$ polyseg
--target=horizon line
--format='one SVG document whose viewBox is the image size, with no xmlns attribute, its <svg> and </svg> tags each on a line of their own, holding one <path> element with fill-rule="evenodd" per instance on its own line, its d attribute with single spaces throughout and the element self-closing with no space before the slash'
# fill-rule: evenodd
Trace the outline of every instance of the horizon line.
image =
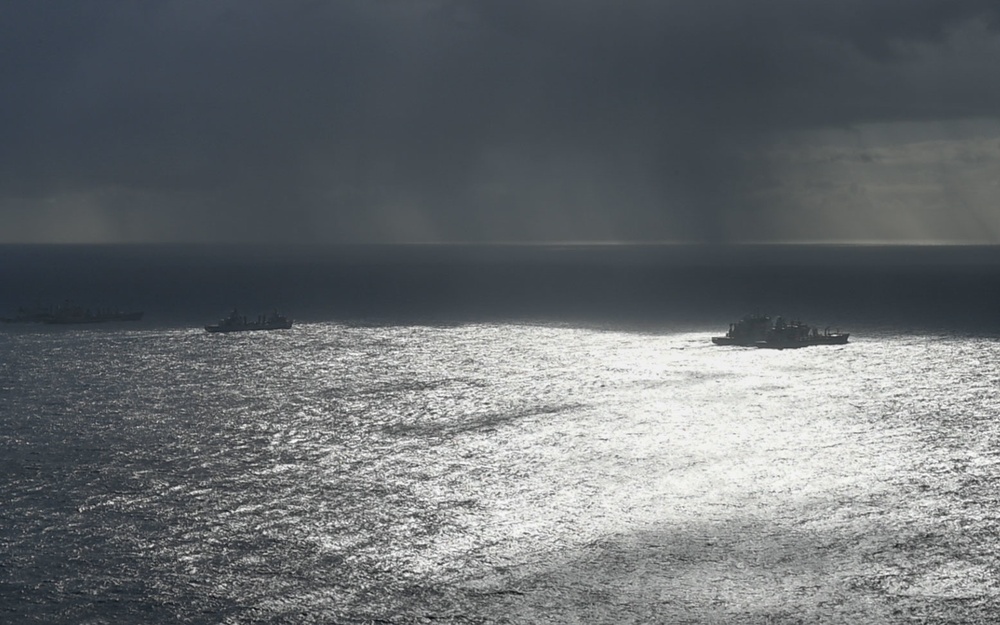
<svg viewBox="0 0 1000 625">
<path fill-rule="evenodd" d="M 736 247 L 753 248 L 770 247 L 883 248 L 930 247 L 952 248 L 993 247 L 1000 248 L 1000 242 L 986 242 L 923 240 L 906 241 L 882 240 L 847 241 L 736 241 L 724 242 L 702 241 L 644 241 L 588 240 L 554 241 L 426 241 L 386 242 L 368 241 L 346 242 L 230 241 L 211 242 L 197 241 L 170 241 L 148 242 L 125 241 L 117 242 L 69 242 L 63 241 L 41 242 L 0 242 L 0 247 L 163 247 L 231 248 L 238 247 L 317 249 L 315 248 L 410 248 L 431 247 L 560 248 L 623 248 L 634 247 L 719 248 Z"/>
</svg>

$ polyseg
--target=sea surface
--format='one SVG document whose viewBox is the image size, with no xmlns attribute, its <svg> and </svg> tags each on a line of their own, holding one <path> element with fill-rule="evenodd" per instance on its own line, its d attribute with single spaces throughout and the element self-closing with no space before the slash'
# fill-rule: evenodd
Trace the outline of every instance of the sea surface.
<svg viewBox="0 0 1000 625">
<path fill-rule="evenodd" d="M 786 624 L 994 623 L 1000 615 L 1000 339 L 995 335 L 920 325 L 893 327 L 880 319 L 871 323 L 855 320 L 850 344 L 781 351 L 712 346 L 710 336 L 726 329 L 710 323 L 568 323 L 557 319 L 430 322 L 303 321 L 288 331 L 211 335 L 195 324 L 120 323 L 88 328 L 6 325 L 0 337 L 0 623 L 317 623 L 596 623 Z"/>
<path fill-rule="evenodd" d="M 366 247 L 319 249 L 73 246 L 0 246 L 0 318 L 26 307 L 63 304 L 144 312 L 143 321 L 77 326 L 0 323 L 0 624 L 123 624 L 675 623 L 724 625 L 994 623 L 1000 619 L 1000 248 L 702 247 Z M 749 312 L 764 312 L 851 332 L 850 344 L 779 351 L 713 346 L 709 338 Z M 296 320 L 291 330 L 220 335 L 202 329 L 237 306 L 250 317 L 276 309 Z"/>
</svg>

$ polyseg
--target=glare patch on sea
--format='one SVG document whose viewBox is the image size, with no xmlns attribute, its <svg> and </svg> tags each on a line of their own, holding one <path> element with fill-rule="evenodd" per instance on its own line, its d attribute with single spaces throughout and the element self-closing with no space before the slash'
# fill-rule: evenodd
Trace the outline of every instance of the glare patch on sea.
<svg viewBox="0 0 1000 625">
<path fill-rule="evenodd" d="M 985 622 L 1000 609 L 996 509 L 1000 503 L 997 417 L 1000 350 L 993 338 L 855 332 L 851 344 L 779 351 L 712 346 L 707 332 L 520 324 L 413 326 L 305 324 L 286 332 L 216 336 L 194 331 L 19 333 L 0 337 L 6 354 L 0 398 L 5 493 L 12 493 L 2 547 L 13 563 L 3 572 L 8 598 L 0 606 L 45 622 L 143 616 L 146 622 L 329 622 L 834 623 Z"/>
</svg>

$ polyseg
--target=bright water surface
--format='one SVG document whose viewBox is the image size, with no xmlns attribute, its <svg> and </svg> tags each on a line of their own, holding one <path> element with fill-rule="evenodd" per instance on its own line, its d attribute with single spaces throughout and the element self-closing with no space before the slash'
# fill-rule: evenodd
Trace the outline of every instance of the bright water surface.
<svg viewBox="0 0 1000 625">
<path fill-rule="evenodd" d="M 0 623 L 990 623 L 1000 614 L 998 390 L 1000 345 L 995 338 L 855 329 L 850 345 L 782 351 L 714 347 L 711 330 L 598 328 L 492 323 L 450 326 L 357 326 L 316 322 L 280 332 L 212 336 L 198 329 L 12 327 L 0 337 Z"/>
</svg>

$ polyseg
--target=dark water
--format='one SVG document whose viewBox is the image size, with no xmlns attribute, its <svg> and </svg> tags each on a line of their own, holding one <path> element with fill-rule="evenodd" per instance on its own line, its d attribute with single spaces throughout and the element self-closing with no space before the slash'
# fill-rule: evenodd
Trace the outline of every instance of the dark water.
<svg viewBox="0 0 1000 625">
<path fill-rule="evenodd" d="M 67 300 L 93 308 L 143 309 L 147 325 L 197 326 L 217 319 L 237 305 L 252 314 L 278 307 L 302 321 L 335 321 L 448 323 L 506 320 L 659 325 L 668 322 L 720 325 L 755 308 L 837 325 L 878 322 L 892 328 L 926 327 L 977 332 L 990 331 L 1000 304 L 1000 247 L 815 247 L 795 246 L 689 247 L 623 246 L 588 247 L 554 246 L 411 247 L 271 248 L 233 247 L 0 246 L 0 316 L 9 316 L 18 306 L 53 305 Z"/>
<path fill-rule="evenodd" d="M 464 267 L 418 265 L 373 279 L 371 265 L 309 279 L 308 286 L 371 282 L 354 305 L 371 315 L 341 318 L 327 299 L 289 287 L 287 303 L 308 308 L 307 318 L 288 331 L 220 336 L 206 334 L 186 312 L 149 305 L 145 321 L 87 328 L 5 325 L 0 340 L 0 622 L 21 623 L 858 623 L 992 623 L 1000 612 L 998 525 L 1000 344 L 984 319 L 992 295 L 977 290 L 994 279 L 990 265 L 939 264 L 926 273 L 929 297 L 920 298 L 914 282 L 877 283 L 853 290 L 854 311 L 824 306 L 827 295 L 813 284 L 782 304 L 829 315 L 806 321 L 849 323 L 850 345 L 782 351 L 713 347 L 708 339 L 718 328 L 704 302 L 739 298 L 705 290 L 643 296 L 642 285 L 678 275 L 654 264 L 532 265 L 534 272 L 483 258 Z M 136 298 L 113 305 L 155 304 L 150 294 L 185 293 L 155 261 L 145 285 L 132 290 L 123 278 L 92 277 L 87 292 Z M 558 315 L 558 299 L 517 299 L 547 283 L 556 271 L 620 297 L 604 307 L 584 288 L 555 284 L 584 308 Z M 884 265 L 878 274 L 812 260 L 808 275 L 914 275 L 912 264 Z M 495 272 L 469 294 L 439 286 L 464 272 Z M 40 268 L 39 289 L 80 285 Z M 502 319 L 484 318 L 497 292 L 508 296 Z M 409 305 L 422 279 L 435 285 L 423 307 Z M 281 293 L 280 284 L 262 281 L 261 299 Z M 792 296 L 763 280 L 753 292 Z M 627 295 L 641 314 L 627 314 L 617 307 Z M 807 275 L 778 264 L 766 275 Z M 190 294 L 213 293 L 204 274 Z M 738 270 L 726 265 L 712 274 L 727 281 Z M 226 297 L 238 291 L 224 281 L 215 284 Z M 890 294 L 903 304 L 893 316 Z"/>
</svg>

